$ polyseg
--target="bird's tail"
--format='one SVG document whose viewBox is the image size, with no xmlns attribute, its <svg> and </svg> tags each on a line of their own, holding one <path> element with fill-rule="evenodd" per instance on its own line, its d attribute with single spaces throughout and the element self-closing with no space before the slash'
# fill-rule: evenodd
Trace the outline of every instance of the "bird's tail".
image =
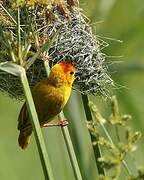
<svg viewBox="0 0 144 180">
<path fill-rule="evenodd" d="M 27 130 L 25 131 L 20 131 L 20 133 L 18 139 L 19 145 L 23 150 L 26 149 L 30 141 L 31 136 L 32 132 L 31 130 Z"/>
</svg>

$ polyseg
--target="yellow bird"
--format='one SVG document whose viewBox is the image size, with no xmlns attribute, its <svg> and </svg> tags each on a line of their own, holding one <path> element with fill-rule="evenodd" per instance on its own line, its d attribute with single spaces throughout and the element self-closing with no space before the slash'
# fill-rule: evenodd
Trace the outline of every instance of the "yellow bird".
<svg viewBox="0 0 144 180">
<path fill-rule="evenodd" d="M 50 73 L 48 78 L 37 83 L 32 90 L 32 94 L 36 110 L 38 115 L 40 126 L 43 127 L 49 122 L 57 115 L 59 114 L 64 107 L 68 100 L 70 96 L 72 88 L 72 85 L 75 79 L 75 77 L 76 67 L 72 64 L 70 62 L 64 61 L 53 66 Z M 20 112 L 18 120 L 18 129 L 20 132 L 18 139 L 19 144 L 22 149 L 24 149 L 28 146 L 32 132 L 32 127 L 28 112 L 27 110 L 26 103 L 24 103 Z M 61 123 L 57 123 L 58 126 Z"/>
</svg>

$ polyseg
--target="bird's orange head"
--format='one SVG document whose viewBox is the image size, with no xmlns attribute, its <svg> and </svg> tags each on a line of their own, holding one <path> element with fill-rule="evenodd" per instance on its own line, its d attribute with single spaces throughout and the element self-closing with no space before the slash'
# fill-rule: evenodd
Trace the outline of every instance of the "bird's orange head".
<svg viewBox="0 0 144 180">
<path fill-rule="evenodd" d="M 62 61 L 64 62 L 61 62 L 57 64 L 54 65 L 51 70 L 49 77 L 49 79 L 54 85 L 59 86 L 63 85 L 68 86 L 72 86 L 73 83 L 75 79 L 76 68 L 75 65 L 67 61 Z"/>
</svg>

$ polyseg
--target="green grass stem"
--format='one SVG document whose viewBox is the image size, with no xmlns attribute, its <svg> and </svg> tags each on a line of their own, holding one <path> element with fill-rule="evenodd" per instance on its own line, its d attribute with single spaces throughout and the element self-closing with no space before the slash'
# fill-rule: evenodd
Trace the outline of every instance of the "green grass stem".
<svg viewBox="0 0 144 180">
<path fill-rule="evenodd" d="M 20 75 L 20 78 L 23 88 L 26 100 L 27 106 L 31 121 L 33 128 L 33 129 L 35 136 L 36 141 L 40 156 L 43 169 L 43 170 L 45 177 L 46 180 L 54 180 L 54 179 L 51 167 L 48 156 L 45 144 L 40 127 L 39 122 L 35 108 L 31 93 L 28 82 L 25 72 Z"/>
<path fill-rule="evenodd" d="M 82 178 L 79 166 L 77 160 L 74 150 L 73 146 L 69 132 L 68 127 L 64 126 L 62 127 L 61 128 L 62 132 L 66 145 L 70 159 L 73 170 L 75 177 L 76 180 L 82 180 Z M 61 112 L 58 116 L 59 120 L 66 119 L 63 112 Z"/>
<path fill-rule="evenodd" d="M 101 157 L 102 157 L 100 145 L 99 147 L 98 143 L 95 147 L 94 145 L 93 147 L 95 158 L 95 160 L 96 162 L 99 175 L 101 175 L 99 174 L 105 175 L 105 171 L 104 168 L 102 168 L 99 161 L 97 160 Z M 82 95 L 82 98 L 85 111 L 86 115 L 87 121 L 91 121 L 93 120 L 92 116 L 88 103 L 88 97 L 86 95 Z M 93 136 L 90 132 L 91 142 L 95 141 L 95 137 L 93 137 Z"/>
<path fill-rule="evenodd" d="M 105 135 L 111 144 L 115 147 L 116 147 L 116 146 L 113 141 L 108 131 L 107 130 L 107 129 L 103 123 L 99 120 L 99 123 L 101 128 L 105 134 Z M 129 175 L 131 175 L 132 174 L 128 166 L 127 162 L 123 159 L 122 162 L 123 165 Z M 92 110 L 91 112 L 93 120 L 94 125 L 95 123 L 95 119 L 97 119 L 97 116 L 95 115 L 95 111 Z M 115 109 L 113 111 L 115 114 L 114 115 L 116 115 L 117 112 L 118 114 L 118 106 L 114 107 Z M 117 134 L 118 136 L 118 140 L 120 138 L 118 134 Z M 104 117 L 101 116 L 100 118 L 102 119 Z M 116 132 L 118 133 L 118 131 Z"/>
<path fill-rule="evenodd" d="M 17 36 L 18 50 L 18 55 L 19 57 L 18 58 L 20 62 L 19 63 L 21 66 L 23 62 L 21 55 L 22 55 L 21 50 L 22 50 L 21 47 L 21 37 L 20 24 L 20 14 L 19 9 L 18 7 L 17 14 Z"/>
<path fill-rule="evenodd" d="M 110 135 L 105 126 L 101 123 L 100 124 L 106 136 L 112 145 L 115 147 L 115 145 Z M 122 160 L 122 163 L 126 170 L 129 175 L 131 175 L 132 174 L 130 170 L 126 161 L 124 160 Z"/>
<path fill-rule="evenodd" d="M 16 26 L 17 24 L 17 22 L 9 12 L 0 2 L 0 6 L 8 16 L 12 21 Z M 23 32 L 24 32 L 22 28 L 20 26 L 20 30 Z"/>
</svg>

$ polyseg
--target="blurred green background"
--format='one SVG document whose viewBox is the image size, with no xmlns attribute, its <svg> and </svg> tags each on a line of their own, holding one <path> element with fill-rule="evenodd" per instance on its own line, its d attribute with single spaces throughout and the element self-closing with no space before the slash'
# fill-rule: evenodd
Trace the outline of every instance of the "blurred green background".
<svg viewBox="0 0 144 180">
<path fill-rule="evenodd" d="M 100 36 L 105 41 L 110 45 L 102 51 L 108 56 L 107 60 L 110 64 L 110 71 L 112 78 L 116 83 L 116 89 L 112 92 L 117 95 L 121 111 L 132 115 L 133 118 L 131 124 L 135 130 L 139 130 L 144 134 L 144 88 L 144 1 L 142 0 L 80 0 L 80 7 L 84 8 L 84 12 L 90 19 L 95 33 Z M 22 103 L 14 101 L 5 95 L 0 93 L 0 123 L 1 121 L 0 130 L 0 180 L 9 180 L 7 179 L 16 180 L 43 180 L 44 178 L 35 142 L 33 138 L 31 143 L 27 150 L 23 152 L 18 146 L 17 141 L 18 132 L 17 129 L 17 117 Z M 89 180 L 93 180 L 97 179 L 97 170 L 94 161 L 94 156 L 90 142 L 90 138 L 84 122 L 86 120 L 82 104 L 80 95 L 74 92 L 68 106 L 67 105 L 66 112 L 70 110 L 69 116 L 71 117 L 70 130 L 80 166 L 84 179 Z M 74 180 L 74 176 L 70 164 L 63 138 L 62 138 L 60 129 L 56 128 L 43 129 L 43 131 L 54 174 L 56 180 Z M 136 166 L 143 163 L 144 151 L 143 152 L 144 146 L 143 135 L 139 145 L 138 151 L 136 154 Z M 99 104 L 99 108 L 104 115 L 107 115 L 109 108 L 109 103 L 99 98 L 95 97 L 95 101 Z M 123 41 L 123 43 L 120 43 L 114 40 L 106 39 L 111 38 Z"/>
</svg>

